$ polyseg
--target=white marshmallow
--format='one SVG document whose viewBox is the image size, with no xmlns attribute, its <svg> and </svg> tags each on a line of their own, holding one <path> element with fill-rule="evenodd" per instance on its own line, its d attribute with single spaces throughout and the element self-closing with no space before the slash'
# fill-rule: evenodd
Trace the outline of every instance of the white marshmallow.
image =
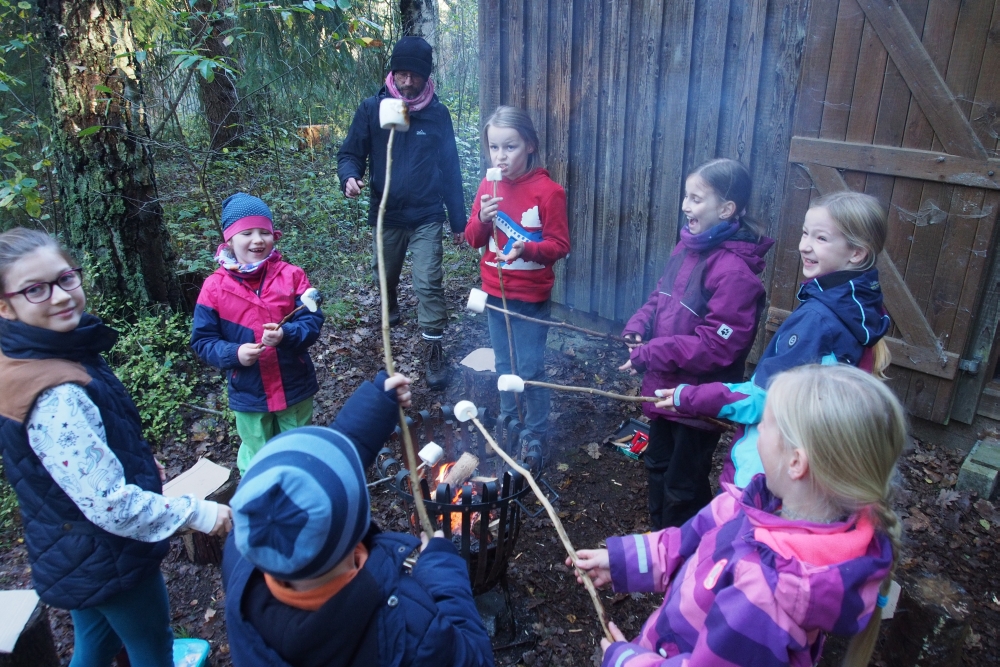
<svg viewBox="0 0 1000 667">
<path fill-rule="evenodd" d="M 421 449 L 418 453 L 419 458 L 428 466 L 435 466 L 441 459 L 445 453 L 442 447 L 432 441 L 431 441 Z"/>
<path fill-rule="evenodd" d="M 497 384 L 499 391 L 509 391 L 517 393 L 522 393 L 526 387 L 524 381 L 520 376 L 510 374 L 499 375 Z"/>
<path fill-rule="evenodd" d="M 301 302 L 309 312 L 317 312 L 318 309 L 323 300 L 322 294 L 315 288 L 311 287 L 304 292 L 300 298 Z"/>
<path fill-rule="evenodd" d="M 380 125 L 382 129 L 394 129 L 398 131 L 404 132 L 408 131 L 410 124 L 408 110 L 404 100 L 388 97 L 381 100 L 379 111 L 379 115 Z"/>
<path fill-rule="evenodd" d="M 488 294 L 485 292 L 477 288 L 472 288 L 470 292 L 466 308 L 467 310 L 478 313 L 483 313 L 486 309 Z"/>
<path fill-rule="evenodd" d="M 488 168 L 486 171 L 486 180 L 489 182 L 495 182 L 502 181 L 502 170 L 499 168 Z"/>
<path fill-rule="evenodd" d="M 478 409 L 473 402 L 466 400 L 458 402 L 454 407 L 454 416 L 461 422 L 467 422 L 478 416 Z"/>
</svg>

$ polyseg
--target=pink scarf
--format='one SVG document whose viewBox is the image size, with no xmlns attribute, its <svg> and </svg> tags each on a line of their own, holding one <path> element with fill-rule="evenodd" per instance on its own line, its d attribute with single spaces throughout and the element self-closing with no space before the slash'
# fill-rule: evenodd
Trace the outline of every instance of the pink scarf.
<svg viewBox="0 0 1000 667">
<path fill-rule="evenodd" d="M 425 87 L 418 97 L 413 99 L 404 98 L 396 87 L 394 82 L 393 73 L 389 72 L 386 78 L 385 83 L 387 89 L 391 96 L 397 99 L 402 99 L 408 104 L 410 111 L 419 111 L 427 107 L 432 100 L 434 93 L 434 85 L 432 79 L 428 78 Z"/>
</svg>

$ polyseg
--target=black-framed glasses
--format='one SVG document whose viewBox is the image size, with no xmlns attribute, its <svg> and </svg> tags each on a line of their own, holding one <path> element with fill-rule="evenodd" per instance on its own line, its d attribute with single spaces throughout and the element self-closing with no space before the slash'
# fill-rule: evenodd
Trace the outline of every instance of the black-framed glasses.
<svg viewBox="0 0 1000 667">
<path fill-rule="evenodd" d="M 79 288 L 82 284 L 82 267 L 77 267 L 68 270 L 59 275 L 55 281 L 35 283 L 19 291 L 3 294 L 4 298 L 10 298 L 22 294 L 28 302 L 36 304 L 43 303 L 51 298 L 53 286 L 57 285 L 64 291 L 68 292 Z"/>
</svg>

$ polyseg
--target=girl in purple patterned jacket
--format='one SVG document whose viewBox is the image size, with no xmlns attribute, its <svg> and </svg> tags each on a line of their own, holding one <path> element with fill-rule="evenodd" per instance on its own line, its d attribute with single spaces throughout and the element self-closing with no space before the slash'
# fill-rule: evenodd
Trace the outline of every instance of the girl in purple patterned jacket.
<svg viewBox="0 0 1000 667">
<path fill-rule="evenodd" d="M 602 640 L 605 667 L 753 665 L 757 667 L 810 666 L 819 662 L 825 632 L 853 637 L 844 665 L 851 667 L 867 665 L 875 642 L 898 548 L 901 526 L 890 504 L 891 477 L 905 441 L 906 427 L 902 405 L 884 384 L 856 367 L 808 365 L 778 375 L 769 390 L 757 445 L 766 470 L 741 491 L 730 485 L 684 526 L 647 534 L 607 539 L 607 549 L 578 551 L 576 566 L 600 585 L 612 582 L 615 592 L 652 591 L 666 593 L 662 606 L 646 621 L 640 635 L 630 643 L 612 623 L 613 642 Z"/>
</svg>

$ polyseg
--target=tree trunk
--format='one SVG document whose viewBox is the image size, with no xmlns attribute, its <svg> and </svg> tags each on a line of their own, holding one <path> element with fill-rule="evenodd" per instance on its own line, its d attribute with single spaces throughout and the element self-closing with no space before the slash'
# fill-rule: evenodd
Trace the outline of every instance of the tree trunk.
<svg viewBox="0 0 1000 667">
<path fill-rule="evenodd" d="M 245 110 L 240 100 L 234 80 L 229 72 L 216 68 L 213 80 L 208 82 L 203 76 L 198 76 L 199 91 L 209 127 L 211 150 L 220 150 L 224 147 L 238 145 L 243 132 Z M 236 63 L 224 41 L 224 32 L 234 27 L 233 20 L 221 18 L 226 8 L 226 0 L 197 0 L 194 7 L 199 14 L 190 21 L 196 37 L 204 36 L 204 42 L 199 50 L 202 55 L 222 59 L 232 66 Z"/>
<path fill-rule="evenodd" d="M 157 303 L 182 309 L 183 295 L 175 273 L 175 258 L 158 198 L 152 160 L 147 143 L 149 130 L 143 105 L 139 63 L 132 54 L 137 50 L 122 0 L 39 0 L 39 12 L 48 62 L 60 198 L 70 245 L 86 254 L 91 277 L 103 295 L 140 308 Z"/>
<path fill-rule="evenodd" d="M 411 35 L 423 37 L 436 51 L 436 41 L 439 18 L 437 4 L 437 0 L 400 0 L 400 9 L 404 35 Z"/>
</svg>

